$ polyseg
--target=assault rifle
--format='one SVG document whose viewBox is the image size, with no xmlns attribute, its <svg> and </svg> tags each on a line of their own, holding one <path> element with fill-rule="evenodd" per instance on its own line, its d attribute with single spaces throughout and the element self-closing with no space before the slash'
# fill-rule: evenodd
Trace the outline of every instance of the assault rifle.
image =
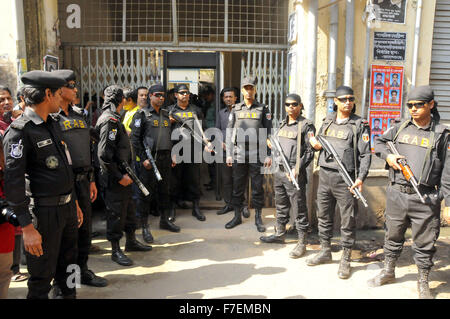
<svg viewBox="0 0 450 319">
<path fill-rule="evenodd" d="M 151 164 L 155 175 L 158 181 L 162 181 L 162 177 L 158 169 L 155 161 L 151 153 L 151 151 L 145 139 L 144 139 L 143 143 L 144 145 L 146 154 Z"/>
<path fill-rule="evenodd" d="M 350 187 L 354 184 L 354 182 L 350 176 L 342 162 L 341 158 L 339 156 L 336 151 L 333 147 L 326 139 L 319 135 L 315 136 L 319 142 L 322 146 L 326 153 L 333 157 L 338 166 L 338 169 L 346 184 Z M 368 204 L 366 200 L 358 188 L 355 187 L 353 190 L 356 198 L 360 200 L 364 205 L 367 209 L 368 205 Z"/>
<path fill-rule="evenodd" d="M 288 173 L 291 181 L 298 191 L 300 189 L 299 185 L 295 177 L 295 175 L 292 171 L 288 162 L 282 150 L 282 148 L 278 139 L 275 135 L 271 134 L 270 133 L 269 138 L 269 139 L 271 143 L 275 148 L 278 153 L 279 153 L 282 160 L 281 162 L 286 173 L 287 171 Z M 299 160 L 301 159 L 296 159 Z"/>
<path fill-rule="evenodd" d="M 418 195 L 421 201 L 421 202 L 425 204 L 425 200 L 418 188 L 419 184 L 412 171 L 405 158 L 401 158 L 397 160 L 397 162 L 401 169 L 402 173 L 405 178 L 413 187 L 415 191 Z M 389 141 L 386 143 L 388 147 L 392 154 L 399 155 L 400 155 L 393 142 Z"/>
<path fill-rule="evenodd" d="M 144 185 L 136 175 L 130 166 L 126 161 L 122 161 L 121 166 L 125 169 L 127 173 L 133 181 L 134 182 L 136 183 L 138 187 L 144 195 L 144 196 L 148 196 L 150 194 L 146 187 Z"/>
</svg>

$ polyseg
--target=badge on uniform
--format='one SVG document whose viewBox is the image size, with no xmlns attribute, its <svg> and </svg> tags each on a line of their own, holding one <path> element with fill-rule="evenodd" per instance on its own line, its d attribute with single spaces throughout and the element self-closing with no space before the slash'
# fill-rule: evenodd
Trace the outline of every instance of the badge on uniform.
<svg viewBox="0 0 450 319">
<path fill-rule="evenodd" d="M 314 137 L 314 132 L 313 131 L 309 131 L 307 135 L 308 138 L 310 138 Z"/>
<path fill-rule="evenodd" d="M 52 140 L 50 139 L 46 139 L 48 140 L 45 140 L 37 142 L 38 149 L 39 148 L 41 148 L 46 146 L 52 144 Z"/>
<path fill-rule="evenodd" d="M 58 159 L 54 156 L 50 156 L 46 158 L 46 166 L 50 169 L 54 169 L 58 167 L 59 163 Z"/>
<path fill-rule="evenodd" d="M 135 128 L 136 127 L 140 127 L 141 123 L 141 119 L 139 118 L 140 119 L 136 119 L 134 123 Z"/>
<path fill-rule="evenodd" d="M 10 153 L 11 157 L 16 158 L 21 158 L 23 154 L 23 150 L 22 139 L 20 139 L 18 144 L 13 144 L 11 145 L 11 149 Z"/>
<path fill-rule="evenodd" d="M 362 136 L 363 141 L 366 143 L 368 143 L 370 139 L 369 136 L 369 134 L 368 133 L 364 133 Z"/>
<path fill-rule="evenodd" d="M 266 113 L 266 118 L 267 120 L 271 120 L 272 118 L 272 116 L 270 112 L 268 113 Z"/>
<path fill-rule="evenodd" d="M 109 140 L 114 141 L 116 139 L 117 129 L 112 129 L 109 133 Z"/>
</svg>

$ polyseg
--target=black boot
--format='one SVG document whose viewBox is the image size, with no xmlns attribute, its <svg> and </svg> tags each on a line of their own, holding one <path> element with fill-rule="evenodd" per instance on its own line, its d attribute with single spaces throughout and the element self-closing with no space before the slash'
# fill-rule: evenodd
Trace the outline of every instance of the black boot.
<svg viewBox="0 0 450 319">
<path fill-rule="evenodd" d="M 396 258 L 386 256 L 385 258 L 384 265 L 384 269 L 376 276 L 368 281 L 368 286 L 372 287 L 376 287 L 389 283 L 395 282 L 395 274 Z"/>
<path fill-rule="evenodd" d="M 276 243 L 283 244 L 285 241 L 285 237 L 286 229 L 285 225 L 278 224 L 276 227 L 276 233 L 268 236 L 262 236 L 260 237 L 260 241 L 267 243 Z"/>
<path fill-rule="evenodd" d="M 332 258 L 331 251 L 331 244 L 328 242 L 323 241 L 325 242 L 321 242 L 321 248 L 320 252 L 311 258 L 307 260 L 307 265 L 309 266 L 313 266 L 326 263 L 331 262 Z"/>
<path fill-rule="evenodd" d="M 226 230 L 227 229 L 229 229 L 233 228 L 242 223 L 241 212 L 240 208 L 234 208 L 235 215 L 232 220 L 225 225 Z"/>
<path fill-rule="evenodd" d="M 146 217 L 142 217 L 141 220 L 142 228 L 142 232 L 143 240 L 147 243 L 153 243 L 154 239 L 151 233 L 148 223 L 148 218 Z"/>
<path fill-rule="evenodd" d="M 338 277 L 341 279 L 346 279 L 350 277 L 351 265 L 350 267 L 351 257 L 351 251 L 353 251 L 349 248 L 345 248 L 344 246 L 343 250 L 338 271 Z"/>
<path fill-rule="evenodd" d="M 120 248 L 119 241 L 117 240 L 113 240 L 115 241 L 111 241 L 112 249 L 112 254 L 111 258 L 112 260 L 120 265 L 125 266 L 129 266 L 133 265 L 133 261 L 126 256 L 122 251 Z"/>
<path fill-rule="evenodd" d="M 223 208 L 218 211 L 217 210 L 217 215 L 222 215 L 227 213 L 231 211 L 233 211 L 233 207 L 232 207 L 227 204 L 223 207 Z"/>
<path fill-rule="evenodd" d="M 303 256 L 305 254 L 306 250 L 306 232 L 300 230 L 299 232 L 298 230 L 298 242 L 294 248 L 289 254 L 289 257 L 292 258 L 299 258 Z"/>
<path fill-rule="evenodd" d="M 152 250 L 152 247 L 143 244 L 138 241 L 137 240 L 135 236 L 135 232 L 133 231 L 134 232 L 126 233 L 126 238 L 125 251 L 148 251 Z"/>
<path fill-rule="evenodd" d="M 176 218 L 176 214 L 175 205 L 176 204 L 172 203 L 170 205 L 169 211 L 168 220 L 172 222 L 175 222 Z"/>
<path fill-rule="evenodd" d="M 261 208 L 255 208 L 255 224 L 257 228 L 258 232 L 265 232 L 266 229 L 262 221 L 262 216 L 261 218 L 262 210 Z"/>
<path fill-rule="evenodd" d="M 206 218 L 200 210 L 199 207 L 199 200 L 194 200 L 193 203 L 192 215 L 198 219 L 200 221 L 205 221 L 206 219 Z"/>
<path fill-rule="evenodd" d="M 98 276 L 92 271 L 88 269 L 84 270 L 86 271 L 82 271 L 81 276 L 81 284 L 82 284 L 95 287 L 105 287 L 108 285 L 108 281 L 104 278 Z"/>
<path fill-rule="evenodd" d="M 419 295 L 419 299 L 434 299 L 430 291 L 429 286 L 429 282 L 428 276 L 429 278 L 430 269 L 422 268 L 418 268 L 418 283 L 417 283 Z"/>
<path fill-rule="evenodd" d="M 168 217 L 170 212 L 169 209 L 165 209 L 161 211 L 160 225 L 160 229 L 164 229 L 173 232 L 180 232 L 180 227 L 171 222 Z"/>
<path fill-rule="evenodd" d="M 242 216 L 246 218 L 249 218 L 250 217 L 250 213 L 247 206 L 243 206 L 241 212 L 242 210 Z"/>
</svg>

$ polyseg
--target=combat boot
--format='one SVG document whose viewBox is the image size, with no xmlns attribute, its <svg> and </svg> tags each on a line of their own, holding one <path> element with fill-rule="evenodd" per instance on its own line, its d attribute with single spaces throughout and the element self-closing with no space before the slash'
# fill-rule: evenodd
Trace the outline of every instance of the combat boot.
<svg viewBox="0 0 450 319">
<path fill-rule="evenodd" d="M 169 215 L 169 210 L 167 209 L 165 209 L 161 211 L 160 225 L 160 229 L 164 229 L 173 232 L 180 232 L 180 227 L 171 222 L 168 217 Z"/>
<path fill-rule="evenodd" d="M 235 215 L 232 220 L 225 225 L 226 230 L 227 229 L 229 229 L 233 228 L 242 223 L 241 211 L 240 208 L 234 208 L 235 214 Z"/>
<path fill-rule="evenodd" d="M 419 295 L 419 299 L 434 299 L 430 291 L 429 286 L 429 281 L 428 276 L 429 278 L 430 269 L 422 268 L 418 268 L 418 281 L 417 283 Z"/>
<path fill-rule="evenodd" d="M 126 233 L 126 238 L 125 251 L 148 251 L 152 250 L 152 247 L 143 244 L 138 241 L 135 236 L 135 232 L 133 231 L 134 232 Z"/>
<path fill-rule="evenodd" d="M 233 211 L 233 207 L 232 207 L 227 204 L 223 207 L 223 208 L 216 212 L 218 213 L 215 214 L 220 215 L 222 215 L 227 213 L 231 211 Z"/>
<path fill-rule="evenodd" d="M 261 218 L 262 210 L 261 208 L 255 208 L 255 224 L 257 228 L 258 232 L 265 232 L 266 229 L 262 221 L 262 216 Z"/>
<path fill-rule="evenodd" d="M 321 249 L 319 253 L 315 255 L 311 258 L 307 260 L 307 265 L 309 266 L 313 266 L 321 264 L 324 264 L 332 261 L 331 246 L 330 242 L 323 241 L 322 243 L 321 241 Z"/>
<path fill-rule="evenodd" d="M 146 217 L 142 217 L 141 220 L 142 228 L 142 232 L 143 240 L 147 243 L 153 243 L 154 239 L 151 233 L 148 223 L 148 218 Z"/>
<path fill-rule="evenodd" d="M 350 277 L 351 265 L 350 267 L 351 257 L 351 251 L 353 251 L 349 248 L 345 248 L 344 246 L 343 250 L 339 266 L 338 273 L 338 277 L 341 279 L 346 279 Z"/>
<path fill-rule="evenodd" d="M 108 283 L 107 279 L 98 276 L 92 271 L 88 269 L 87 269 L 81 272 L 81 284 L 82 284 L 95 287 L 105 287 L 109 284 Z"/>
<path fill-rule="evenodd" d="M 293 259 L 301 257 L 305 254 L 306 250 L 306 232 L 299 230 L 298 233 L 298 242 L 294 248 L 289 254 L 289 258 L 295 258 Z"/>
<path fill-rule="evenodd" d="M 242 210 L 242 216 L 246 218 L 249 218 L 250 217 L 250 213 L 248 208 L 247 206 L 243 206 L 241 212 Z"/>
<path fill-rule="evenodd" d="M 197 220 L 201 221 L 205 221 L 206 219 L 206 218 L 200 210 L 199 205 L 199 200 L 194 200 L 193 203 L 192 215 L 197 218 Z"/>
<path fill-rule="evenodd" d="M 283 244 L 285 241 L 285 237 L 286 229 L 285 225 L 281 225 L 281 224 L 276 226 L 276 233 L 268 236 L 262 236 L 260 237 L 260 241 L 267 243 L 276 243 Z"/>
<path fill-rule="evenodd" d="M 172 203 L 170 205 L 169 211 L 168 220 L 172 222 L 175 222 L 176 218 L 176 214 L 175 205 L 176 204 Z"/>
<path fill-rule="evenodd" d="M 386 256 L 385 258 L 384 265 L 384 269 L 376 276 L 368 281 L 368 286 L 371 287 L 377 287 L 386 284 L 390 283 L 395 282 L 395 268 L 397 259 L 392 257 Z"/>
<path fill-rule="evenodd" d="M 111 240 L 112 250 L 112 254 L 111 258 L 112 260 L 120 265 L 125 266 L 129 266 L 133 265 L 133 261 L 126 256 L 122 251 L 120 248 L 119 241 L 117 240 L 113 240 L 112 242 Z"/>
</svg>

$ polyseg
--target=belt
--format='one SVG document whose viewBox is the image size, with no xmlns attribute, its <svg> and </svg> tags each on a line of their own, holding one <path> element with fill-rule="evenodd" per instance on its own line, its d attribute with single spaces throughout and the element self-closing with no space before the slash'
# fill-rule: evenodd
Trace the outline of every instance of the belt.
<svg viewBox="0 0 450 319">
<path fill-rule="evenodd" d="M 403 193 L 410 194 L 415 194 L 416 192 L 412 186 L 399 184 L 392 184 L 391 186 L 395 189 Z M 419 185 L 418 189 L 423 195 L 423 193 L 427 193 L 437 190 L 433 187 L 429 186 Z"/>
<path fill-rule="evenodd" d="M 80 173 L 75 175 L 75 181 L 78 182 L 84 180 L 88 178 L 88 174 L 87 172 L 85 173 Z"/>
<path fill-rule="evenodd" d="M 35 206 L 62 206 L 67 204 L 71 201 L 72 197 L 71 193 L 67 195 L 56 196 L 52 197 L 48 197 L 34 198 L 34 202 Z"/>
</svg>

